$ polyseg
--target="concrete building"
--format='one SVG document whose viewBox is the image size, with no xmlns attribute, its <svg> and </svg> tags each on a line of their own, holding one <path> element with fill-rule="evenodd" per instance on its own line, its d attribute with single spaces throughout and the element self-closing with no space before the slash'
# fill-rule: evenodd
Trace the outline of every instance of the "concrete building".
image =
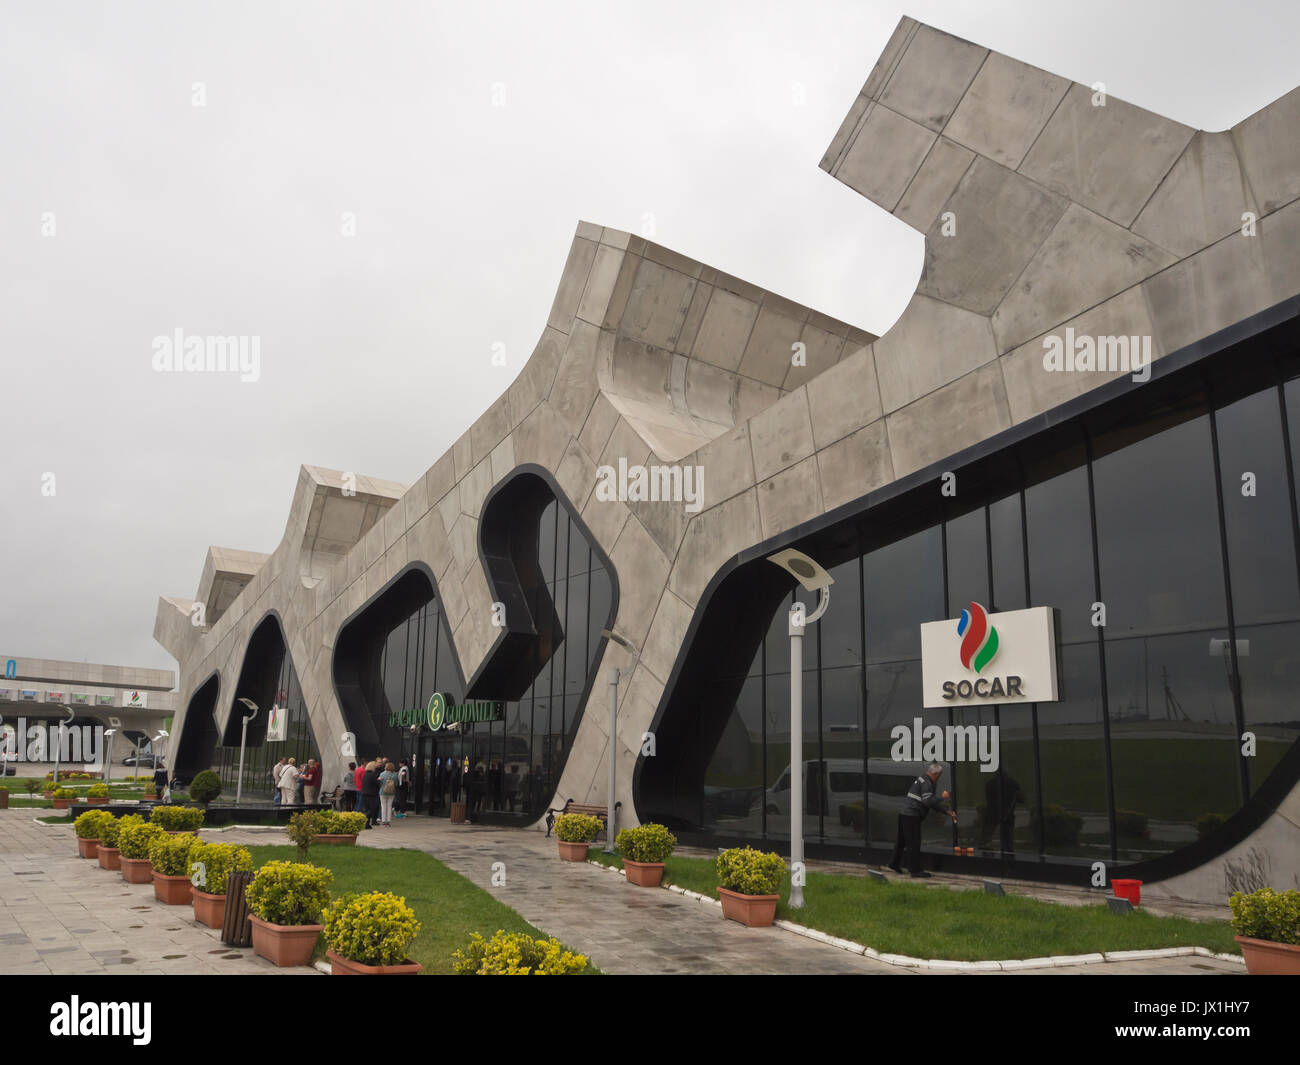
<svg viewBox="0 0 1300 1065">
<path fill-rule="evenodd" d="M 789 688 L 784 619 L 795 582 L 765 558 L 795 546 L 834 575 L 832 608 L 809 632 L 805 654 L 805 834 L 810 852 L 881 860 L 913 766 L 895 752 L 897 730 L 912 723 L 999 728 L 1000 773 L 960 760 L 949 771 L 960 823 L 927 827 L 926 851 L 959 868 L 1084 883 L 1103 870 L 1146 880 L 1146 891 L 1220 900 L 1237 884 L 1291 885 L 1300 874 L 1300 710 L 1300 533 L 1294 480 L 1300 397 L 1300 88 L 1221 133 L 1198 130 L 903 18 L 826 152 L 821 168 L 926 236 L 925 271 L 902 317 L 879 338 L 630 234 L 580 222 L 547 323 L 519 378 L 414 485 L 303 466 L 280 545 L 268 556 L 211 549 L 195 600 L 161 599 L 154 635 L 180 662 L 177 771 L 231 767 L 246 696 L 258 705 L 250 780 L 286 746 L 263 741 L 268 706 L 287 712 L 290 748 L 323 755 L 328 786 L 354 753 L 413 757 L 420 808 L 441 810 L 455 778 L 481 816 L 530 825 L 566 799 L 605 801 L 607 672 L 621 670 L 617 747 L 623 818 L 669 822 L 686 839 L 780 843 L 788 834 Z M 921 625 L 989 619 L 1034 606 L 1052 610 L 1052 699 L 1041 676 L 1024 682 L 1039 698 L 925 708 Z M 488 706 L 474 723 L 442 724 L 470 699 Z"/>
<path fill-rule="evenodd" d="M 119 764 L 137 748 L 156 748 L 166 758 L 166 740 L 154 746 L 153 739 L 169 727 L 176 710 L 176 676 L 172 671 L 41 659 L 15 658 L 5 660 L 4 680 L 0 680 L 0 728 L 6 738 L 0 745 L 12 775 L 23 776 L 25 764 L 42 765 L 55 761 L 48 728 L 62 721 L 70 728 L 71 750 L 78 764 L 99 764 L 107 749 L 96 751 L 85 728 L 118 729 L 112 751 L 114 765 Z M 31 745 L 37 741 L 35 726 L 43 728 L 39 748 Z M 29 760 L 29 753 L 40 755 Z"/>
</svg>

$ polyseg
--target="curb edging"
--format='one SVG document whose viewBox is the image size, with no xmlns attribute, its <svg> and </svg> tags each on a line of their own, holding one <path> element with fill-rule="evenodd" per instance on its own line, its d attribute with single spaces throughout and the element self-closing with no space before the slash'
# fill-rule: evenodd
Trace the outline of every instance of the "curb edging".
<svg viewBox="0 0 1300 1065">
<path fill-rule="evenodd" d="M 924 959 L 890 953 L 882 953 L 870 947 L 783 919 L 776 919 L 773 927 L 852 953 L 898 967 L 931 971 L 984 972 L 1000 971 L 1011 972 L 1022 970 L 1090 965 L 1183 956 L 1195 956 L 1244 965 L 1244 959 L 1238 955 L 1217 953 L 1200 946 L 1113 951 L 1026 959 L 963 961 L 940 959 Z M 662 887 L 689 898 L 721 906 L 721 901 L 674 884 L 662 883 Z M 587 864 L 624 876 L 626 871 L 588 858 Z"/>
</svg>

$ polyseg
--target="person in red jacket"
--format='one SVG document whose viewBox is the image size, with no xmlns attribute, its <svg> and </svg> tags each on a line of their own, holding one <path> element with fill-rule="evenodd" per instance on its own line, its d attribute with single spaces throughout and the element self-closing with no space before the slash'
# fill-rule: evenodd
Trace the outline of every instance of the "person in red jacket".
<svg viewBox="0 0 1300 1065">
<path fill-rule="evenodd" d="M 304 790 L 304 804 L 313 805 L 318 801 L 322 776 L 321 764 L 315 759 L 310 759 L 307 766 L 302 775 L 302 779 Z"/>
<path fill-rule="evenodd" d="M 357 767 L 354 774 L 354 780 L 356 787 L 356 801 L 355 810 L 359 811 L 363 811 L 362 788 L 363 780 L 365 773 L 365 763 L 361 763 Z"/>
</svg>

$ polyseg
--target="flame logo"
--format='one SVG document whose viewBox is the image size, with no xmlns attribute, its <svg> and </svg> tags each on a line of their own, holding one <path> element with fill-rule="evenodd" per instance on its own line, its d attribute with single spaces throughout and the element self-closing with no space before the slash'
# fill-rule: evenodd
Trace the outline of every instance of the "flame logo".
<svg viewBox="0 0 1300 1065">
<path fill-rule="evenodd" d="M 964 667 L 979 673 L 996 655 L 999 645 L 997 630 L 989 624 L 987 611 L 979 603 L 971 602 L 969 610 L 963 610 L 958 625 L 958 635 L 962 637 L 960 648 L 960 659 Z"/>
</svg>

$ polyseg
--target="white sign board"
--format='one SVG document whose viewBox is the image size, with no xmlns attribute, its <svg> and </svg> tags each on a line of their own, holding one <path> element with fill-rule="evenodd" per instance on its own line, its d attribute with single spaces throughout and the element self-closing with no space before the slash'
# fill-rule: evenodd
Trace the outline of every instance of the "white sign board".
<svg viewBox="0 0 1300 1065">
<path fill-rule="evenodd" d="M 938 708 L 1055 701 L 1059 698 L 1054 616 L 1050 607 L 1040 607 L 989 614 L 980 604 L 971 603 L 958 619 L 921 624 L 923 707 Z"/>
<path fill-rule="evenodd" d="M 142 709 L 147 708 L 147 692 L 136 690 L 124 690 L 122 693 L 122 706 L 125 708 L 138 708 Z"/>
<path fill-rule="evenodd" d="M 269 742 L 285 741 L 287 735 L 287 711 L 277 704 L 273 704 L 270 711 L 265 739 Z"/>
</svg>

